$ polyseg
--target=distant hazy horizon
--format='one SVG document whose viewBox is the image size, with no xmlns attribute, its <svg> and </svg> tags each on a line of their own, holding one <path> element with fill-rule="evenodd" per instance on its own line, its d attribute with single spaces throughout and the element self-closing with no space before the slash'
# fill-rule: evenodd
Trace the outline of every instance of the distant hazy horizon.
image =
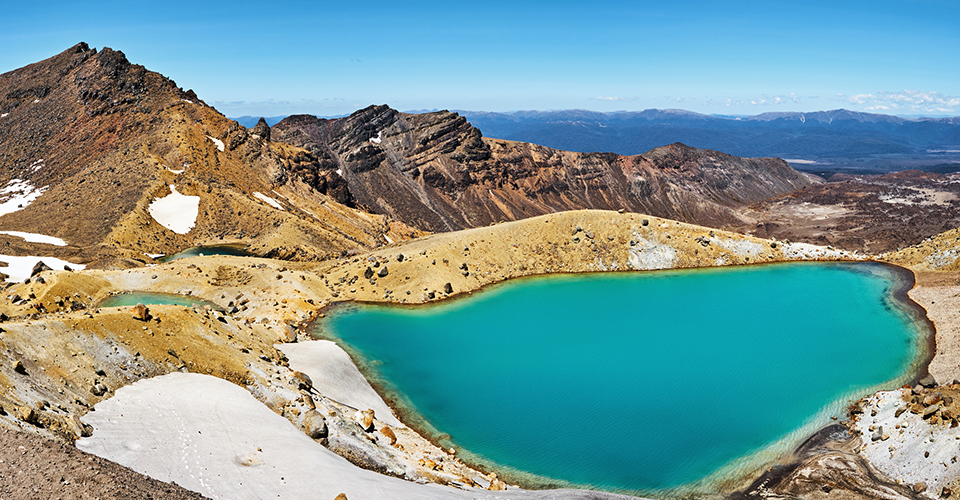
<svg viewBox="0 0 960 500">
<path fill-rule="evenodd" d="M 496 111 L 473 109 L 449 109 L 445 111 L 476 113 L 492 113 L 508 115 L 518 113 L 549 113 L 554 112 L 577 111 L 608 114 L 627 113 L 637 113 L 650 110 L 671 111 L 680 111 L 718 118 L 736 119 L 741 118 L 748 118 L 766 113 L 801 113 L 808 114 L 822 112 L 840 111 L 847 108 L 841 108 L 805 111 L 784 110 L 770 111 L 748 114 L 704 113 L 687 109 L 675 108 L 670 109 L 650 108 L 639 110 L 624 110 L 604 111 L 582 108 L 569 108 L 565 109 L 522 109 L 502 111 Z M 265 118 L 268 122 L 272 119 L 281 119 L 288 116 L 299 114 L 315 115 L 319 118 L 330 119 L 340 118 L 351 115 L 354 111 L 332 115 L 323 115 L 302 111 L 288 113 L 282 113 L 268 116 L 259 114 L 223 114 L 232 120 L 245 119 L 251 119 L 255 122 L 261 117 Z M 924 114 L 916 115 L 848 110 L 847 111 L 869 114 L 892 116 L 899 118 L 911 120 L 949 118 L 960 117 L 960 109 L 954 114 Z M 444 111 L 444 109 L 436 108 L 432 109 L 398 110 L 403 113 L 416 114 Z M 353 111 L 361 110 L 364 106 Z M 389 103 L 381 103 L 389 106 Z"/>
</svg>

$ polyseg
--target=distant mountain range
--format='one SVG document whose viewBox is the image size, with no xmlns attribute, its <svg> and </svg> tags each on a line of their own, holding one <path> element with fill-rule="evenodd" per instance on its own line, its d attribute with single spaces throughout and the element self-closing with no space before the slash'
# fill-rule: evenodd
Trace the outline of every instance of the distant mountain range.
<svg viewBox="0 0 960 500">
<path fill-rule="evenodd" d="M 805 161 L 793 163 L 795 167 L 809 170 L 822 169 L 825 164 L 841 169 L 888 171 L 909 168 L 931 168 L 960 162 L 960 117 L 910 119 L 887 115 L 838 110 L 804 113 L 794 112 L 768 113 L 747 117 L 720 117 L 679 110 L 652 110 L 606 113 L 581 110 L 501 113 L 458 111 L 487 136 L 534 143 L 565 150 L 584 152 L 593 151 L 614 152 L 625 155 L 639 154 L 661 145 L 679 141 L 694 147 L 717 150 L 743 157 L 777 157 Z M 815 168 L 807 161 L 820 164 Z"/>
<path fill-rule="evenodd" d="M 747 117 L 730 117 L 700 114 L 691 111 L 650 109 L 645 111 L 608 113 L 584 110 L 496 112 L 456 111 L 487 137 L 532 143 L 562 150 L 578 152 L 611 152 L 623 155 L 636 155 L 664 145 L 679 142 L 698 148 L 715 150 L 742 157 L 779 157 L 787 159 L 797 168 L 827 175 L 839 171 L 878 173 L 915 168 L 939 172 L 960 171 L 960 117 L 944 118 L 906 118 L 888 115 L 857 112 L 842 109 L 807 113 L 793 112 L 766 113 Z M 259 117 L 244 116 L 234 119 L 244 126 L 253 127 Z M 269 125 L 277 124 L 283 116 L 265 118 Z"/>
<path fill-rule="evenodd" d="M 261 117 L 245 115 L 238 117 L 230 118 L 246 128 L 251 129 L 255 126 Z M 263 117 L 266 122 L 269 126 L 273 126 L 287 116 L 282 114 L 281 116 Z"/>
</svg>

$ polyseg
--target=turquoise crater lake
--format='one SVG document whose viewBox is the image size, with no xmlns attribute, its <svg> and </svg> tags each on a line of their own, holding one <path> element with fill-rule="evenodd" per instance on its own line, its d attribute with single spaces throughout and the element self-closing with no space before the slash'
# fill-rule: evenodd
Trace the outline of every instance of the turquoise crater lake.
<svg viewBox="0 0 960 500">
<path fill-rule="evenodd" d="M 722 481 L 742 476 L 779 457 L 864 394 L 908 381 L 927 354 L 928 329 L 895 296 L 905 285 L 896 269 L 874 264 L 815 264 L 805 263 L 699 270 L 549 276 L 511 281 L 449 303 L 415 307 L 343 305 L 316 326 L 318 335 L 339 341 L 409 422 L 470 460 L 491 465 L 509 479 L 529 485 L 585 487 L 631 493 L 672 496 L 716 491 Z"/>
</svg>

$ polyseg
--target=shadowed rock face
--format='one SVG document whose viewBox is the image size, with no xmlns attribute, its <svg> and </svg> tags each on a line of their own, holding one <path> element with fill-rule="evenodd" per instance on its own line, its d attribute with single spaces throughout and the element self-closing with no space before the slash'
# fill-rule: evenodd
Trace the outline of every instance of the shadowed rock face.
<svg viewBox="0 0 960 500">
<path fill-rule="evenodd" d="M 570 209 L 623 209 L 707 225 L 720 226 L 740 221 L 732 209 L 812 185 L 819 181 L 796 171 L 779 158 L 744 159 L 709 150 L 700 150 L 678 143 L 628 157 L 607 153 L 572 153 L 530 144 L 486 138 L 458 114 L 445 111 L 421 114 L 404 114 L 385 106 L 371 106 L 345 118 L 329 120 L 306 115 L 290 116 L 274 126 L 272 138 L 305 148 L 321 159 L 293 171 L 308 183 L 345 204 L 363 207 L 376 213 L 387 214 L 410 225 L 434 231 L 454 230 Z"/>
</svg>

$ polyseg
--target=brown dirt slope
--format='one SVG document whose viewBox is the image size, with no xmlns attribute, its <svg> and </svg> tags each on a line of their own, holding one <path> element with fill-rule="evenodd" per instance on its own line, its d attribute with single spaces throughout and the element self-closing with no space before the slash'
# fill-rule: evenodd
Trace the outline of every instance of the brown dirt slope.
<svg viewBox="0 0 960 500">
<path fill-rule="evenodd" d="M 773 237 L 863 251 L 876 254 L 893 251 L 920 243 L 924 239 L 960 225 L 960 174 L 939 174 L 913 170 L 881 175 L 852 175 L 836 174 L 826 183 L 813 186 L 741 209 L 740 213 L 751 222 L 732 228 L 739 231 L 763 237 Z"/>
<path fill-rule="evenodd" d="M 385 106 L 371 106 L 345 118 L 328 120 L 306 115 L 289 116 L 271 129 L 274 138 L 307 149 L 319 159 L 291 170 L 305 182 L 336 197 L 339 202 L 363 207 L 375 213 L 387 214 L 412 226 L 432 231 L 455 230 L 560 211 L 582 209 L 624 209 L 714 227 L 741 221 L 732 209 L 815 184 L 817 180 L 793 170 L 786 162 L 775 158 L 743 159 L 713 151 L 694 149 L 678 143 L 629 158 L 607 153 L 572 153 L 530 144 L 485 138 L 461 116 L 446 111 L 421 114 L 404 114 Z"/>
<path fill-rule="evenodd" d="M 226 243 L 253 244 L 257 253 L 287 258 L 322 258 L 344 251 L 355 251 L 385 243 L 384 233 L 394 240 L 408 238 L 412 232 L 380 216 L 372 216 L 342 205 L 287 174 L 291 167 L 310 160 L 309 153 L 249 132 L 167 78 L 128 61 L 122 53 L 108 48 L 98 51 L 82 43 L 49 59 L 0 75 L 0 182 L 0 186 L 12 186 L 23 181 L 44 192 L 36 201 L 18 211 L 0 217 L 0 229 L 41 233 L 65 239 L 70 246 L 39 249 L 12 237 L 0 237 L 17 252 L 41 251 L 78 262 L 103 260 L 138 265 L 150 260 L 142 253 L 168 253 L 199 244 Z M 172 184 L 183 195 L 201 197 L 195 227 L 186 234 L 180 235 L 160 225 L 148 212 L 150 202 L 171 193 Z M 272 198 L 280 209 L 256 197 L 255 193 Z"/>
<path fill-rule="evenodd" d="M 7 500 L 48 499 L 132 499 L 201 499 L 206 497 L 176 485 L 163 482 L 143 475 L 115 463 L 81 451 L 70 445 L 25 433 L 2 429 L 0 433 L 0 497 Z"/>
</svg>

